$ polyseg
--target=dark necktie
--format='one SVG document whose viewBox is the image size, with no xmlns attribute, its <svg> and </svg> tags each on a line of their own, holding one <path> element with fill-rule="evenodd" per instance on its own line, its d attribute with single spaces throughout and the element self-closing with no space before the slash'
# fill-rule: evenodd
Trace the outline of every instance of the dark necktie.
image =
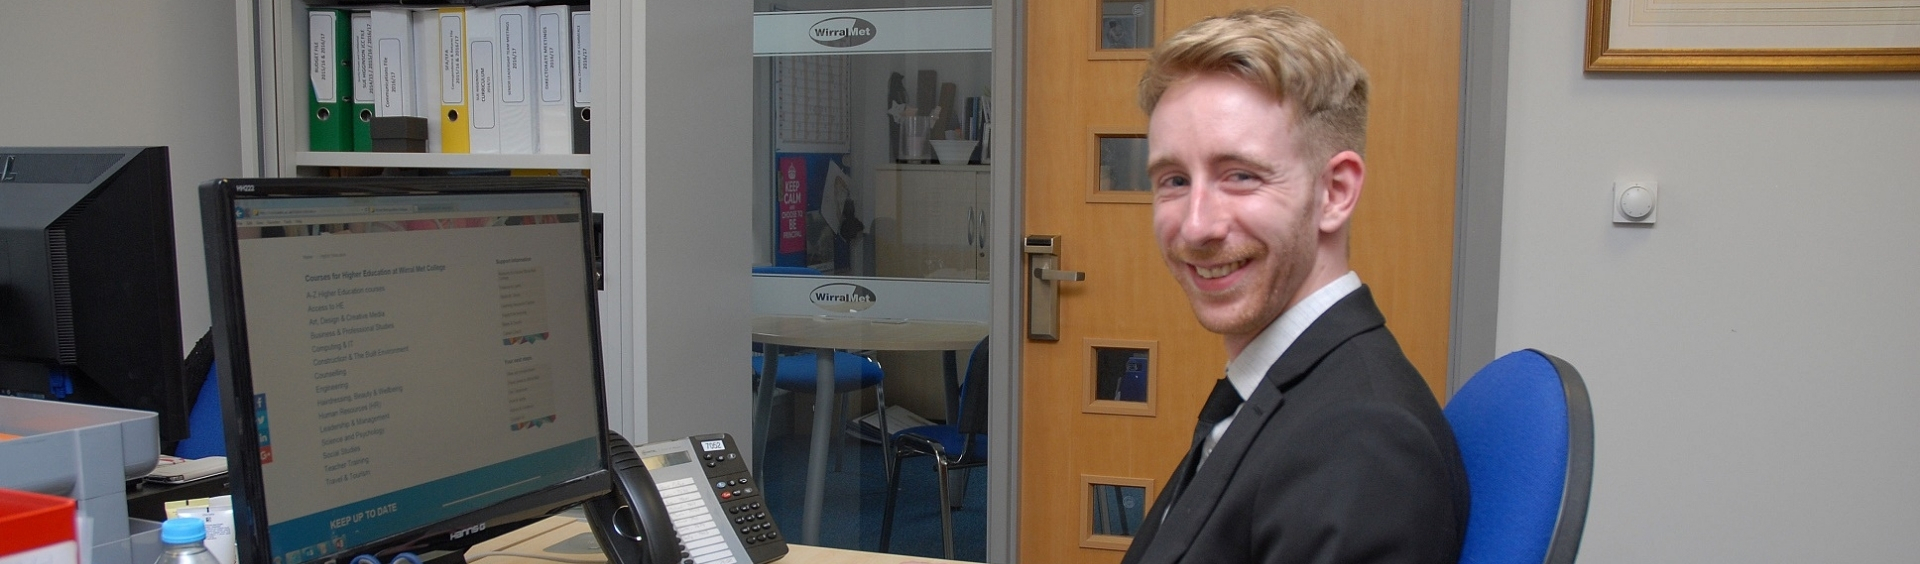
<svg viewBox="0 0 1920 564">
<path fill-rule="evenodd" d="M 1222 378 L 1217 381 L 1215 386 L 1202 408 L 1194 431 L 1189 453 L 1183 463 L 1185 469 L 1184 478 L 1175 488 L 1173 500 L 1177 499 L 1197 471 L 1203 456 L 1204 442 L 1218 423 L 1232 415 L 1243 400 L 1228 379 Z"/>
</svg>

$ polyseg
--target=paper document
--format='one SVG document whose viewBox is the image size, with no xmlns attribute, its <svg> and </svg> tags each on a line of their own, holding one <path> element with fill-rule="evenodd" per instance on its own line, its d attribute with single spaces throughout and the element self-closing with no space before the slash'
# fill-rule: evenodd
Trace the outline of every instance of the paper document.
<svg viewBox="0 0 1920 564">
<path fill-rule="evenodd" d="M 892 405 L 887 408 L 888 433 L 897 433 L 902 430 L 914 427 L 934 425 L 934 423 L 902 406 Z M 878 443 L 880 435 L 879 420 L 879 411 L 869 413 L 849 422 L 847 431 L 850 436 L 869 442 Z"/>
</svg>

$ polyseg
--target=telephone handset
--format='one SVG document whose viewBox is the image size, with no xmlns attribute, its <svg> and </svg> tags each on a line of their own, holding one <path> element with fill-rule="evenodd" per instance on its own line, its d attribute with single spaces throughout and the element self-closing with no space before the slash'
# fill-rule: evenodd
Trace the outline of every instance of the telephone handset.
<svg viewBox="0 0 1920 564">
<path fill-rule="evenodd" d="M 619 434 L 607 431 L 607 465 L 614 478 L 610 494 L 590 499 L 585 505 L 589 523 L 596 539 L 611 564 L 665 564 L 681 562 L 679 540 L 667 516 L 665 505 L 643 463 L 630 444 Z"/>
<path fill-rule="evenodd" d="M 752 478 L 735 442 L 726 434 L 703 435 L 649 444 L 635 449 L 616 434 L 609 432 L 609 465 L 616 477 L 613 495 L 597 498 L 586 505 L 596 537 L 613 564 L 760 564 L 781 558 L 788 552 L 785 541 L 772 521 L 759 482 Z"/>
</svg>

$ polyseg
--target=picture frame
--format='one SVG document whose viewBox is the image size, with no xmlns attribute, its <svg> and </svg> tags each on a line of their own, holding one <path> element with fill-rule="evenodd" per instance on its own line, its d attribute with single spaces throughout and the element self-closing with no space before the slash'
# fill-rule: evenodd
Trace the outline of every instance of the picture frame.
<svg viewBox="0 0 1920 564">
<path fill-rule="evenodd" d="M 1920 8 L 1895 0 L 1875 0 L 1817 5 L 1795 0 L 1756 0 L 1737 2 L 1722 0 L 1588 0 L 1585 71 L 1599 72 L 1920 72 Z"/>
</svg>

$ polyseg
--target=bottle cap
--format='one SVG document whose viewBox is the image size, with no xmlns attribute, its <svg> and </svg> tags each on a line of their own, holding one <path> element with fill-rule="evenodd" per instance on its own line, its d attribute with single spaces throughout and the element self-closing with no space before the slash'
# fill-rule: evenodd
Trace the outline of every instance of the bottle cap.
<svg viewBox="0 0 1920 564">
<path fill-rule="evenodd" d="M 205 524 L 202 519 L 193 517 L 177 517 L 168 519 L 162 524 L 160 537 L 163 544 L 180 544 L 204 541 L 206 536 L 205 529 Z"/>
</svg>

